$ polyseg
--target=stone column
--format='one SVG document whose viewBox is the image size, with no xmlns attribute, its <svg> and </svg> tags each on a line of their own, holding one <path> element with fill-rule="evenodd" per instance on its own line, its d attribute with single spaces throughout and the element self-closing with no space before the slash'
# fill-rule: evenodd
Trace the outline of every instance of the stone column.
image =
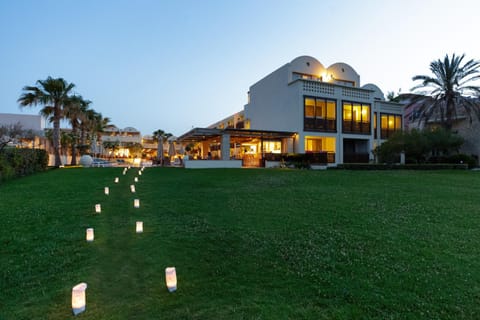
<svg viewBox="0 0 480 320">
<path fill-rule="evenodd" d="M 222 133 L 221 148 L 221 159 L 224 160 L 229 160 L 230 158 L 230 135 L 225 133 L 223 135 Z"/>
</svg>

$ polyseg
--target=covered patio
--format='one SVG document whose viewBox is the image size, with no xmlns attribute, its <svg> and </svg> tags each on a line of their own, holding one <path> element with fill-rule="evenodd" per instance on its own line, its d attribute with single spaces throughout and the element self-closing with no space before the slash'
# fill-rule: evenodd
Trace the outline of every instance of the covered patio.
<svg viewBox="0 0 480 320">
<path fill-rule="evenodd" d="M 286 153 L 291 153 L 295 152 L 294 148 L 295 132 L 244 129 L 225 128 L 227 129 L 207 128 L 195 128 L 177 138 L 177 142 L 182 144 L 185 150 L 189 150 L 187 154 L 184 158 L 184 164 L 186 168 L 207 168 L 230 167 L 262 167 L 269 166 L 268 162 L 280 161 L 280 155 Z"/>
</svg>

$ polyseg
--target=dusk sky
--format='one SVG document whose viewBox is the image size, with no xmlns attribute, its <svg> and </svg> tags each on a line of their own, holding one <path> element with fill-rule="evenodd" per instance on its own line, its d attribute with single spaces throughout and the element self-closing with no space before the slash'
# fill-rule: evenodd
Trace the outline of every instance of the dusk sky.
<svg viewBox="0 0 480 320">
<path fill-rule="evenodd" d="M 20 110 L 17 101 L 23 87 L 50 76 L 61 77 L 76 85 L 75 91 L 93 102 L 92 107 L 120 128 L 131 126 L 148 135 L 159 128 L 178 136 L 195 127 L 204 127 L 243 109 L 250 86 L 279 67 L 302 55 L 314 56 L 326 67 L 337 62 L 346 62 L 360 74 L 361 84 L 374 83 L 384 91 L 407 92 L 415 84 L 410 80 L 414 75 L 429 74 L 429 62 L 453 53 L 465 53 L 467 59 L 480 59 L 479 20 L 480 5 L 478 1 L 412 0 L 371 1 L 311 0 L 185 0 L 130 0 L 0 0 L 0 113 L 38 114 L 41 107 Z"/>
</svg>

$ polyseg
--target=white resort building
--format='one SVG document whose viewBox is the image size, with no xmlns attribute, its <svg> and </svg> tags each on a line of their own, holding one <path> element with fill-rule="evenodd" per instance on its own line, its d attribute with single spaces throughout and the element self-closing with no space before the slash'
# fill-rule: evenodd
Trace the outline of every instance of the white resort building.
<svg viewBox="0 0 480 320">
<path fill-rule="evenodd" d="M 268 166 L 278 161 L 282 155 L 290 153 L 309 154 L 312 162 L 326 167 L 344 163 L 366 163 L 375 161 L 373 150 L 393 133 L 403 129 L 403 104 L 386 101 L 383 92 L 374 84 L 360 85 L 360 76 L 349 64 L 337 63 L 325 68 L 316 58 L 308 56 L 300 56 L 276 70 L 251 86 L 248 93 L 248 101 L 243 110 L 206 128 L 193 129 L 178 138 L 179 142 L 191 145 L 193 158 L 203 159 L 236 160 L 237 164 L 229 163 L 224 166 Z M 185 162 L 186 167 L 203 166 Z"/>
</svg>

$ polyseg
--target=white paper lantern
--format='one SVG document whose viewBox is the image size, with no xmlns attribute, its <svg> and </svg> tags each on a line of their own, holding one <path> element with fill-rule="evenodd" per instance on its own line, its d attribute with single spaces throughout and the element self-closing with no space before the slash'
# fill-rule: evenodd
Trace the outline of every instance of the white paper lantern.
<svg viewBox="0 0 480 320">
<path fill-rule="evenodd" d="M 139 171 L 138 174 L 141 175 L 142 175 L 142 171 Z"/>
<path fill-rule="evenodd" d="M 120 182 L 119 181 L 119 179 L 117 176 L 114 181 L 116 183 Z"/>
<path fill-rule="evenodd" d="M 82 283 L 78 284 L 72 288 L 72 299 L 71 297 L 72 308 L 73 314 L 76 315 L 84 311 L 85 311 L 86 305 L 86 294 L 85 290 L 87 289 L 87 284 L 85 283 Z"/>
<path fill-rule="evenodd" d="M 101 213 L 101 205 L 100 204 L 96 204 L 95 207 L 95 212 L 97 213 Z"/>
<path fill-rule="evenodd" d="M 139 208 L 140 207 L 140 203 L 139 199 L 134 199 L 134 208 Z"/>
<path fill-rule="evenodd" d="M 135 177 L 134 180 L 134 182 L 138 182 L 138 177 Z"/>
<path fill-rule="evenodd" d="M 87 228 L 86 231 L 86 240 L 87 242 L 91 242 L 94 241 L 94 229 L 92 228 Z"/>
<path fill-rule="evenodd" d="M 136 233 L 142 233 L 143 231 L 143 221 L 137 221 L 136 224 Z"/>
<path fill-rule="evenodd" d="M 135 190 L 135 185 L 131 185 L 130 188 L 132 193 L 133 193 L 137 192 Z"/>
<path fill-rule="evenodd" d="M 108 195 L 109 195 L 109 187 L 105 187 L 104 190 L 105 194 Z"/>
<path fill-rule="evenodd" d="M 176 272 L 175 267 L 167 267 L 165 270 L 166 284 L 169 291 L 169 292 L 173 292 L 176 291 L 177 287 L 177 283 Z"/>
</svg>

